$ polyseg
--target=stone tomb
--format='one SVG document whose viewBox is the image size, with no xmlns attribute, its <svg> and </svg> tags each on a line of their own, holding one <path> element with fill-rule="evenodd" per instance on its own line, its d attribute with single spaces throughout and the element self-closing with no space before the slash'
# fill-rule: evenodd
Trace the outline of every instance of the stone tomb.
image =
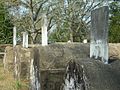
<svg viewBox="0 0 120 90">
<path fill-rule="evenodd" d="M 78 72 L 80 68 L 78 67 L 82 66 L 85 73 L 85 75 L 87 79 L 82 80 L 88 82 L 84 84 L 88 84 L 89 89 L 84 89 L 87 90 L 119 90 L 120 88 L 120 61 L 118 60 L 116 59 L 119 58 L 120 60 L 120 55 L 119 51 L 120 47 L 120 44 L 109 44 L 109 56 L 114 56 L 118 55 L 115 60 L 117 60 L 109 64 L 104 64 L 100 61 L 97 61 L 93 59 L 91 60 L 89 57 L 89 44 L 77 43 L 70 43 L 72 44 L 67 43 L 65 44 L 51 44 L 47 46 L 41 46 L 41 45 L 29 48 L 24 48 L 20 46 L 16 45 L 17 60 L 19 60 L 20 80 L 30 81 L 30 71 L 31 61 L 34 60 L 35 62 L 34 64 L 38 66 L 39 66 L 40 74 L 41 90 L 63 90 L 64 82 L 66 74 L 67 68 L 68 65 L 69 67 L 69 63 L 70 61 L 74 61 L 76 62 L 75 67 L 77 66 L 76 70 L 77 68 Z M 13 47 L 6 47 L 6 54 L 5 61 L 6 71 L 8 68 L 8 71 L 13 72 L 14 68 L 14 54 Z M 70 69 L 70 74 L 74 73 L 74 68 L 72 69 Z M 71 66 L 72 68 L 73 64 L 70 64 Z"/>
</svg>

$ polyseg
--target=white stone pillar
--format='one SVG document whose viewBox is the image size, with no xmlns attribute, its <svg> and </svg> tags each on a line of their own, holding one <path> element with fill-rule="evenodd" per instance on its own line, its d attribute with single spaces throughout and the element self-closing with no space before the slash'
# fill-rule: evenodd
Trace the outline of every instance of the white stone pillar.
<svg viewBox="0 0 120 90">
<path fill-rule="evenodd" d="M 28 33 L 27 32 L 23 32 L 23 46 L 24 48 L 28 48 Z"/>
<path fill-rule="evenodd" d="M 44 13 L 43 17 L 43 21 L 42 30 L 42 46 L 44 46 L 48 45 L 48 41 L 47 32 L 47 17 Z"/>
<path fill-rule="evenodd" d="M 28 32 L 26 32 L 26 45 L 25 43 L 26 46 L 24 47 L 28 48 Z"/>
<path fill-rule="evenodd" d="M 15 25 L 13 28 L 13 47 L 15 47 L 17 43 L 16 35 L 17 33 Z"/>
<path fill-rule="evenodd" d="M 103 2 L 103 6 L 109 6 L 108 0 L 104 0 Z"/>
<path fill-rule="evenodd" d="M 87 39 L 85 39 L 84 38 L 83 43 L 87 43 Z"/>
<path fill-rule="evenodd" d="M 25 32 L 23 32 L 23 47 L 25 47 Z"/>
<path fill-rule="evenodd" d="M 104 64 L 108 64 L 108 57 L 109 59 L 108 54 L 108 22 L 109 16 L 108 18 L 109 14 L 109 8 L 108 6 L 105 6 L 101 7 L 92 11 L 91 14 L 91 35 L 90 50 L 90 58 L 94 57 L 92 58 L 97 59 L 103 61 Z M 107 0 L 105 1 L 107 4 Z"/>
</svg>

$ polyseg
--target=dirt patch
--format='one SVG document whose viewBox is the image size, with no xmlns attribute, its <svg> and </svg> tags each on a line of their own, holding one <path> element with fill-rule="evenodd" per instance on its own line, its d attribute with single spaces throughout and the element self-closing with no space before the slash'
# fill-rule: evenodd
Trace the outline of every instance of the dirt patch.
<svg viewBox="0 0 120 90">
<path fill-rule="evenodd" d="M 109 55 L 110 59 L 120 59 L 120 43 L 110 43 L 109 46 Z"/>
</svg>

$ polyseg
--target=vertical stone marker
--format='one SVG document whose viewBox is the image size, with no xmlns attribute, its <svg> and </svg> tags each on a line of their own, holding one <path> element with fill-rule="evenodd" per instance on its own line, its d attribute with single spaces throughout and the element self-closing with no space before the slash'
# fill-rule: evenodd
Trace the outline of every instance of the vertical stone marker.
<svg viewBox="0 0 120 90">
<path fill-rule="evenodd" d="M 91 14 L 91 35 L 90 50 L 90 57 L 95 57 L 95 59 L 101 58 L 101 59 L 106 65 L 108 62 L 108 20 L 109 10 L 108 6 L 103 6 L 105 7 L 101 7 L 92 11 Z"/>
<path fill-rule="evenodd" d="M 24 48 L 28 48 L 28 33 L 27 32 L 23 32 L 23 46 Z"/>
<path fill-rule="evenodd" d="M 13 30 L 13 47 L 15 47 L 17 43 L 16 32 L 17 34 L 16 27 L 14 25 Z"/>
<path fill-rule="evenodd" d="M 48 25 L 47 21 L 47 17 L 44 13 L 43 17 L 43 21 L 42 30 L 42 46 L 44 46 L 48 45 L 48 41 L 47 32 L 47 23 Z"/>
</svg>

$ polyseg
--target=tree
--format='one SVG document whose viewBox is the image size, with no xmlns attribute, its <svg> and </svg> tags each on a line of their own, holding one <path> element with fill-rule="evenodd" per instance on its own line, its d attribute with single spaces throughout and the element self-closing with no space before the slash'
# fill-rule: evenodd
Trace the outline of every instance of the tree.
<svg viewBox="0 0 120 90">
<path fill-rule="evenodd" d="M 57 22 L 58 20 L 58 24 L 56 26 L 56 30 L 58 31 L 53 32 L 51 37 L 49 38 L 57 38 L 53 40 L 62 41 L 66 41 L 70 40 L 75 42 L 78 41 L 76 42 L 80 41 L 79 42 L 86 38 L 88 38 L 88 34 L 90 29 L 90 21 L 91 23 L 90 19 L 91 11 L 96 8 L 102 5 L 103 4 L 103 0 L 101 0 L 98 2 L 97 2 L 94 0 L 74 0 L 76 1 L 70 0 L 61 0 L 64 2 L 58 2 L 60 3 L 55 6 L 58 7 L 56 13 L 54 14 L 56 17 Z"/>
<path fill-rule="evenodd" d="M 82 41 L 83 39 L 88 37 L 89 28 L 90 22 L 90 14 L 91 10 L 92 10 L 101 5 L 102 5 L 103 0 L 98 1 L 100 2 L 95 2 L 95 0 L 75 0 L 77 1 L 69 0 L 12 0 L 16 2 L 8 3 L 11 5 L 9 5 L 12 9 L 10 10 L 14 10 L 14 14 L 15 12 L 17 13 L 13 15 L 14 17 L 14 24 L 18 26 L 20 29 L 27 30 L 29 33 L 30 34 L 32 43 L 36 43 L 37 36 L 41 34 L 42 16 L 44 14 L 46 14 L 48 19 L 48 30 L 51 42 L 53 40 L 53 36 L 55 41 L 69 41 L 67 40 L 76 41 Z M 21 10 L 20 7 L 24 8 L 25 12 L 21 14 Z"/>
<path fill-rule="evenodd" d="M 15 0 L 15 2 L 8 1 L 9 3 L 10 9 L 11 11 L 9 12 L 13 12 L 13 21 L 15 26 L 16 26 L 23 31 L 28 31 L 31 38 L 31 43 L 36 43 L 37 41 L 36 42 L 38 35 L 42 34 L 41 33 L 42 17 L 45 13 L 48 17 L 49 15 L 48 20 L 48 31 L 52 28 L 53 24 L 52 26 L 51 23 L 53 17 L 51 16 L 49 16 L 51 12 L 49 8 L 50 8 L 51 4 L 49 0 Z M 22 14 L 21 12 L 22 10 Z"/>
<path fill-rule="evenodd" d="M 0 1 L 0 26 L 1 24 L 0 31 L 0 44 L 11 44 L 12 42 L 13 30 L 12 32 L 13 28 L 12 30 L 13 26 L 13 25 L 10 20 L 9 14 L 6 7 L 4 2 L 2 1 Z"/>
<path fill-rule="evenodd" d="M 120 7 L 119 2 L 115 1 L 111 3 L 110 6 L 110 21 L 109 34 L 109 42 L 112 43 L 119 43 L 120 41 Z"/>
</svg>

